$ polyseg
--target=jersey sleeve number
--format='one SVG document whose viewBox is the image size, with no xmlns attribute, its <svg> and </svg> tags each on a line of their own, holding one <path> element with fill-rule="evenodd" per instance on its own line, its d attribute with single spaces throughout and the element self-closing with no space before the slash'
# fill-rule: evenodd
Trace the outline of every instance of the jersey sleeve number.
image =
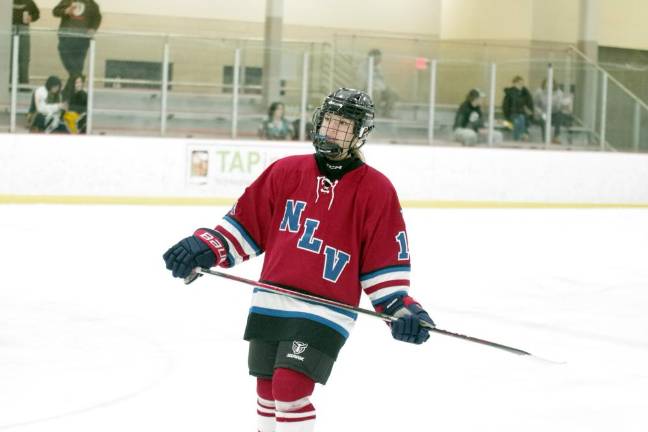
<svg viewBox="0 0 648 432">
<path fill-rule="evenodd" d="M 407 240 L 407 236 L 405 231 L 400 231 L 395 237 L 396 241 L 398 242 L 399 246 L 398 260 L 401 261 L 409 260 L 410 256 L 409 253 L 409 249 Z"/>
</svg>

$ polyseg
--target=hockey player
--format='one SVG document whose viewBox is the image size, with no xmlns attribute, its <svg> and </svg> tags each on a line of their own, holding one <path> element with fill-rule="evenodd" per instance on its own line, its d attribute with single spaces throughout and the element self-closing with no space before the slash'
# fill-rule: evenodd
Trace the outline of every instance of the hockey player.
<svg viewBox="0 0 648 432">
<path fill-rule="evenodd" d="M 164 255 L 166 266 L 176 277 L 185 278 L 197 267 L 230 267 L 265 252 L 261 281 L 356 306 L 363 290 L 369 297 L 376 310 L 399 317 L 390 327 L 393 338 L 419 345 L 429 338 L 428 330 L 420 326 L 419 319 L 435 325 L 422 307 L 408 295 L 410 262 L 406 231 L 396 191 L 387 178 L 364 162 L 360 149 L 373 129 L 374 107 L 369 96 L 361 91 L 341 88 L 329 95 L 313 115 L 315 154 L 286 157 L 273 163 L 245 191 L 234 206 L 214 229 L 202 228 L 169 249 Z M 357 315 L 348 311 L 307 302 L 257 288 L 254 292 L 244 338 L 249 341 L 248 372 L 257 378 L 258 428 L 260 432 L 308 432 L 314 429 L 315 409 L 309 399 L 317 382 L 325 385 L 339 352 L 353 328 Z"/>
</svg>

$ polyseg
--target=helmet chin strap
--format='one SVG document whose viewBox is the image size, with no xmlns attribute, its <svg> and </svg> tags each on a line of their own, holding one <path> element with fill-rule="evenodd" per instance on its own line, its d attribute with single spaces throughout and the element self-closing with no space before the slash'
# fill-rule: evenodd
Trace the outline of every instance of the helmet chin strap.
<svg viewBox="0 0 648 432">
<path fill-rule="evenodd" d="M 317 152 L 323 155 L 328 159 L 333 160 L 343 160 L 352 157 L 352 152 L 361 148 L 365 143 L 364 141 L 359 145 L 355 145 L 359 140 L 356 139 L 347 149 L 343 149 L 340 145 L 325 139 L 327 138 L 323 136 L 319 136 L 315 139 L 320 139 L 326 145 L 322 146 L 322 144 L 316 146 Z M 344 156 L 338 159 L 337 158 L 343 155 Z"/>
<path fill-rule="evenodd" d="M 343 160 L 348 158 L 351 154 L 349 149 L 344 150 L 342 149 L 338 146 L 339 151 L 335 152 L 331 152 L 327 154 L 325 154 L 325 157 L 330 160 Z"/>
</svg>

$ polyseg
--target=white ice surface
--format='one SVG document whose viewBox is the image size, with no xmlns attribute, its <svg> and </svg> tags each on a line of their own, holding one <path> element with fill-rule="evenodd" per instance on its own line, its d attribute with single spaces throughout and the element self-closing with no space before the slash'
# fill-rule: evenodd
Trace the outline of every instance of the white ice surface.
<svg viewBox="0 0 648 432">
<path fill-rule="evenodd" d="M 340 356 L 328 385 L 315 390 L 319 431 L 512 431 L 648 431 L 648 210 L 406 210 L 413 268 L 412 293 L 429 311 L 440 327 L 512 345 L 567 364 L 549 365 L 490 348 L 435 335 L 422 347 L 393 342 L 384 324 L 362 316 Z M 230 281 L 204 277 L 189 287 L 170 277 L 160 256 L 168 246 L 201 226 L 213 226 L 227 209 L 214 207 L 52 206 L 0 206 L 0 430 L 81 432 L 170 431 L 255 431 L 255 381 L 246 375 L 247 345 L 241 338 L 249 304 L 250 288 Z M 261 258 L 236 268 L 236 273 L 253 279 L 258 275 Z"/>
</svg>

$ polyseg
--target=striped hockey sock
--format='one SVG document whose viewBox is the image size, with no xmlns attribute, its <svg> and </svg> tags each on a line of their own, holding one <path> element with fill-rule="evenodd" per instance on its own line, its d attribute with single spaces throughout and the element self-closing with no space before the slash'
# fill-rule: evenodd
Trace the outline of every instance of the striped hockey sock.
<svg viewBox="0 0 648 432">
<path fill-rule="evenodd" d="M 257 399 L 257 420 L 258 432 L 275 432 L 275 402 L 271 400 L 267 400 L 259 397 Z"/>
<path fill-rule="evenodd" d="M 286 402 L 280 401 L 276 401 L 276 432 L 312 432 L 314 429 L 316 415 L 315 408 L 310 402 L 309 398 L 305 397 L 296 401 Z"/>
<path fill-rule="evenodd" d="M 275 402 L 272 395 L 272 383 L 271 379 L 257 378 L 257 426 L 258 432 L 275 432 Z"/>
</svg>

